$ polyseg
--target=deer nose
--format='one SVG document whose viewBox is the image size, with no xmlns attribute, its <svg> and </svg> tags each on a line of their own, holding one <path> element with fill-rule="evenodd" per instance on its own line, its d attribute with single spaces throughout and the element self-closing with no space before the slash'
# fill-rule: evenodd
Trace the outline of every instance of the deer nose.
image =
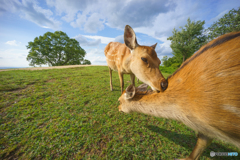
<svg viewBox="0 0 240 160">
<path fill-rule="evenodd" d="M 164 91 L 167 89 L 168 85 L 168 81 L 164 79 L 165 80 L 162 80 L 160 84 L 161 84 L 161 88 L 163 92 Z"/>
</svg>

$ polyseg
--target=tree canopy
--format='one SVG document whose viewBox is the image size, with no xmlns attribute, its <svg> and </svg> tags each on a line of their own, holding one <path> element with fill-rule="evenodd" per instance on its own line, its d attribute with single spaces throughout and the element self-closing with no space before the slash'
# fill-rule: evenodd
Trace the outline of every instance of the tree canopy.
<svg viewBox="0 0 240 160">
<path fill-rule="evenodd" d="M 61 31 L 57 31 L 53 33 L 51 32 L 47 32 L 42 36 L 36 37 L 33 42 L 28 42 L 27 49 L 30 49 L 27 59 L 30 63 L 29 65 L 32 66 L 48 64 L 50 66 L 72 65 L 83 64 L 91 64 L 90 60 L 83 59 L 86 54 L 85 50 L 80 47 L 79 42 L 74 39 L 69 38 L 66 33 L 65 33 Z"/>
<path fill-rule="evenodd" d="M 184 27 L 180 27 L 181 31 L 179 31 L 174 28 L 173 32 L 173 36 L 169 37 L 168 40 L 171 40 L 171 44 L 170 47 L 172 48 L 173 54 L 180 63 L 184 62 L 187 58 L 188 58 L 195 52 L 204 44 L 206 40 L 206 36 L 201 33 L 204 31 L 204 27 L 203 26 L 205 23 L 205 21 L 199 21 L 195 22 L 190 20 L 190 18 L 188 18 L 187 23 Z"/>
<path fill-rule="evenodd" d="M 91 63 L 89 60 L 85 59 L 84 59 L 82 63 L 84 65 L 90 65 Z"/>
<path fill-rule="evenodd" d="M 227 33 L 236 31 L 240 31 L 240 8 L 239 6 L 238 10 L 233 9 L 231 10 L 222 17 L 223 18 L 218 19 L 218 21 L 214 22 L 206 31 L 208 34 L 208 41 L 210 41 L 215 38 L 217 38 L 217 37 Z"/>
<path fill-rule="evenodd" d="M 167 39 L 172 41 L 171 42 L 170 48 L 171 46 L 173 52 L 172 53 L 174 56 L 170 58 L 166 56 L 164 56 L 162 60 L 165 67 L 170 67 L 175 68 L 180 66 L 182 62 L 183 62 L 188 58 L 201 47 L 201 46 L 217 37 L 227 33 L 236 31 L 240 31 L 240 8 L 239 6 L 238 10 L 234 9 L 231 10 L 227 13 L 221 18 L 217 21 L 212 24 L 209 28 L 204 31 L 203 30 L 204 21 L 191 22 L 190 18 L 189 20 L 188 18 L 187 23 L 184 27 L 180 27 L 182 31 L 178 31 L 174 28 L 173 32 L 173 36 L 172 36 Z"/>
<path fill-rule="evenodd" d="M 181 64 L 179 61 L 179 58 L 178 60 L 176 56 L 171 57 L 163 56 L 162 62 L 163 60 L 163 65 L 166 67 L 178 68 Z"/>
</svg>

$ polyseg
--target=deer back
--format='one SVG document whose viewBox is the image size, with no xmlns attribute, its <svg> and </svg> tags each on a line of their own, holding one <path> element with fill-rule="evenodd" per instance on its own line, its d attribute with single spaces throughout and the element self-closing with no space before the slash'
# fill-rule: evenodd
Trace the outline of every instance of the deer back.
<svg viewBox="0 0 240 160">
<path fill-rule="evenodd" d="M 110 42 L 106 47 L 104 53 L 105 51 L 105 54 L 108 66 L 112 69 L 116 71 L 119 71 L 123 73 L 131 73 L 131 71 L 129 67 L 129 64 L 131 56 L 130 49 L 124 44 L 117 42 Z"/>
</svg>

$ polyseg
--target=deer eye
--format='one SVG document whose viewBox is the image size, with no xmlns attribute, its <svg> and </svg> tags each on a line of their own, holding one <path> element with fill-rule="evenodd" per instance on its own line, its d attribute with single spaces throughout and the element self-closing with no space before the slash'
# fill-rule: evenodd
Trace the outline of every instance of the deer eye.
<svg viewBox="0 0 240 160">
<path fill-rule="evenodd" d="M 141 57 L 142 61 L 143 61 L 148 64 L 148 62 L 146 58 Z"/>
</svg>

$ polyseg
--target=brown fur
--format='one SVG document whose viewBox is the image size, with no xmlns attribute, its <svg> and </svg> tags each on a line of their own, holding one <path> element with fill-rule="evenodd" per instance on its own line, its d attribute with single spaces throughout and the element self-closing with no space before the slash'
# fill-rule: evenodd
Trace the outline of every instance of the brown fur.
<svg viewBox="0 0 240 160">
<path fill-rule="evenodd" d="M 204 46 L 184 63 L 180 69 L 176 71 L 173 75 L 168 78 L 168 88 L 162 93 L 141 94 L 137 91 L 132 99 L 126 100 L 125 94 L 129 94 L 128 88 L 119 99 L 121 103 L 118 110 L 125 112 L 130 112 L 135 111 L 155 116 L 173 119 L 181 121 L 188 126 L 199 132 L 199 136 L 197 144 L 191 154 L 187 159 L 198 159 L 204 150 L 211 142 L 214 137 L 231 143 L 240 148 L 240 32 L 223 35 Z"/>
<path fill-rule="evenodd" d="M 106 46 L 105 51 L 106 60 L 109 68 L 110 78 L 110 89 L 113 90 L 112 85 L 112 70 L 118 71 L 121 87 L 121 91 L 123 92 L 124 83 L 123 80 L 123 74 L 130 74 L 131 78 L 131 81 L 134 86 L 135 82 L 135 75 L 142 81 L 149 85 L 155 90 L 159 91 L 163 91 L 161 84 L 162 82 L 166 83 L 166 81 L 159 70 L 159 66 L 161 62 L 157 56 L 155 50 L 156 44 L 152 46 L 141 46 L 137 43 L 136 36 L 134 32 L 131 27 L 127 25 L 125 28 L 124 37 L 125 45 L 118 42 L 111 42 Z M 142 58 L 147 59 L 147 63 L 142 60 Z"/>
</svg>

